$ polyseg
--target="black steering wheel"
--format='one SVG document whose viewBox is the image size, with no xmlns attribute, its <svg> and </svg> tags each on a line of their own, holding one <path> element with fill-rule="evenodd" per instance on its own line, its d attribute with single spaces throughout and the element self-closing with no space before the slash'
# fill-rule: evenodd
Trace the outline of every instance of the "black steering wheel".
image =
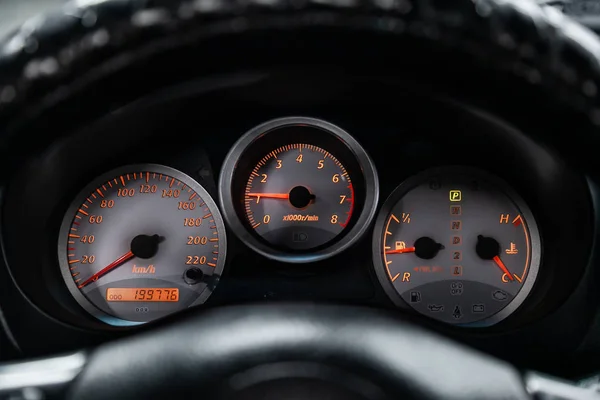
<svg viewBox="0 0 600 400">
<path fill-rule="evenodd" d="M 316 54 L 328 64 L 371 75 L 399 76 L 468 93 L 513 93 L 514 101 L 535 101 L 538 112 L 559 108 L 563 119 L 573 121 L 578 131 L 597 135 L 600 118 L 597 90 L 600 80 L 600 41 L 591 33 L 558 12 L 527 0 L 200 0 L 146 1 L 130 0 L 108 0 L 66 5 L 61 12 L 32 20 L 0 43 L 0 149 L 24 139 L 23 128 L 34 121 L 51 124 L 54 118 L 87 118 L 100 111 L 94 105 L 117 100 L 124 103 L 149 90 L 187 76 L 208 75 L 239 69 L 257 69 L 279 64 L 309 64 Z M 75 399 L 183 398 L 262 399 L 487 399 L 566 398 L 596 398 L 595 393 L 538 374 L 521 372 L 509 365 L 379 311 L 356 307 L 306 304 L 271 304 L 234 307 L 208 311 L 191 311 L 173 321 L 86 352 L 0 367 L 0 394 L 42 392 Z M 195 63 L 185 62 L 191 51 L 195 56 Z M 49 129 L 40 136 L 52 136 Z"/>
</svg>

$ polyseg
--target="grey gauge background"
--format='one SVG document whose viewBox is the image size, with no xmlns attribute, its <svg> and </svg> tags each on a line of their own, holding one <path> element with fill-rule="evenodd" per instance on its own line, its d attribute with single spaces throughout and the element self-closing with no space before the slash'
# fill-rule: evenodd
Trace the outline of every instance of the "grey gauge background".
<svg viewBox="0 0 600 400">
<path fill-rule="evenodd" d="M 288 200 L 261 198 L 257 204 L 252 197 L 248 204 L 255 222 L 261 224 L 254 230 L 266 240 L 274 245 L 295 250 L 308 250 L 322 245 L 336 238 L 347 227 L 343 224 L 348 220 L 353 206 L 350 201 L 352 197 L 351 180 L 344 167 L 327 152 L 312 145 L 301 144 L 302 148 L 294 148 L 277 152 L 276 157 L 270 157 L 258 171 L 259 177 L 252 177 L 250 193 L 289 193 L 294 187 L 301 186 L 306 187 L 315 197 L 314 201 L 302 209 L 295 208 Z M 318 221 L 284 221 L 285 216 L 318 217 Z M 264 215 L 270 215 L 269 224 L 264 224 Z M 339 181 L 334 184 L 333 179 L 334 174 L 339 175 Z M 340 195 L 345 195 L 347 200 L 340 204 Z M 318 162 L 323 160 L 323 169 L 318 169 Z M 267 174 L 266 182 L 262 183 L 262 174 Z M 337 223 L 331 223 L 332 215 L 336 216 Z M 304 158 L 298 163 L 296 159 L 300 154 Z M 279 161 L 282 168 L 276 168 Z"/>
<path fill-rule="evenodd" d="M 395 190 L 384 205 L 377 220 L 373 242 L 374 262 L 379 280 L 392 300 L 399 305 L 407 304 L 423 315 L 451 324 L 474 326 L 488 326 L 497 323 L 515 311 L 527 297 L 532 288 L 538 273 L 541 257 L 541 245 L 539 232 L 531 211 L 523 201 L 506 183 L 491 175 L 476 169 L 461 167 L 448 167 L 426 171 L 406 181 Z M 516 227 L 511 223 L 517 215 L 522 215 L 530 240 L 530 259 L 527 276 L 519 283 L 516 279 L 507 283 L 502 282 L 503 273 L 493 260 L 482 260 L 476 253 L 477 236 L 481 235 L 494 238 L 500 243 L 501 251 L 500 257 L 511 272 L 521 275 L 527 258 L 523 225 Z M 418 238 L 426 236 L 445 246 L 432 260 L 421 259 L 412 253 L 386 255 L 391 275 L 401 274 L 393 283 L 386 270 L 383 249 L 388 221 L 392 212 L 401 222 L 390 221 L 386 243 L 393 249 L 396 241 L 404 241 L 410 248 Z M 460 190 L 462 195 L 461 202 L 450 202 L 449 190 Z M 461 215 L 451 215 L 451 206 L 461 206 Z M 507 224 L 500 224 L 500 214 L 511 214 Z M 414 268 L 437 268 L 439 272 L 417 272 Z M 515 244 L 518 254 L 507 254 L 505 250 L 510 250 L 511 242 Z M 452 230 L 452 221 L 461 221 L 460 230 Z M 462 267 L 462 275 L 456 276 L 452 274 L 456 266 Z M 403 281 L 404 273 L 410 273 L 410 282 Z M 403 222 L 402 214 L 409 215 L 410 223 Z M 454 244 L 453 236 L 460 237 L 461 245 Z M 455 259 L 455 251 L 460 251 L 460 260 Z"/>
<path fill-rule="evenodd" d="M 307 117 L 284 117 L 268 121 L 251 129 L 238 140 L 227 155 L 219 179 L 219 197 L 225 219 L 234 232 L 246 245 L 265 257 L 278 261 L 294 263 L 304 263 L 320 261 L 331 257 L 347 249 L 366 233 L 375 214 L 379 196 L 379 183 L 376 169 L 370 157 L 358 142 L 348 133 L 338 126 L 319 119 Z M 251 233 L 248 226 L 237 215 L 235 203 L 243 201 L 243 192 L 238 195 L 233 193 L 233 187 L 234 174 L 241 174 L 250 175 L 251 170 L 241 170 L 237 168 L 240 160 L 250 146 L 270 135 L 282 134 L 282 128 L 296 125 L 303 125 L 313 127 L 333 136 L 349 149 L 360 167 L 365 184 L 365 196 L 364 203 L 360 216 L 356 211 L 352 218 L 356 221 L 352 228 L 339 240 L 326 247 L 300 254 L 293 254 L 287 251 L 280 250 L 260 240 Z M 316 142 L 311 144 L 331 152 L 341 163 L 347 167 L 346 162 L 329 149 Z M 276 148 L 263 149 L 264 155 Z M 358 176 L 351 176 L 352 181 L 356 182 Z"/>
<path fill-rule="evenodd" d="M 225 263 L 227 244 L 224 223 L 215 202 L 201 185 L 185 174 L 169 167 L 151 164 L 124 166 L 109 172 L 95 179 L 78 194 L 65 215 L 60 231 L 58 247 L 58 256 L 62 275 L 69 290 L 80 305 L 92 315 L 111 325 L 132 325 L 156 319 L 188 307 L 204 303 L 213 291 L 205 282 L 189 285 L 182 278 L 185 270 L 191 267 L 200 268 L 204 274 L 218 278 L 222 273 Z M 94 264 L 76 264 L 83 281 L 130 250 L 131 239 L 140 234 L 152 235 L 157 234 L 165 238 L 159 245 L 157 254 L 149 259 L 132 259 L 80 290 L 71 275 L 68 254 L 76 254 L 72 259 L 79 259 L 84 253 L 96 255 Z M 106 302 L 105 295 L 107 287 L 179 288 L 180 302 Z M 81 219 L 77 235 L 94 234 L 97 240 L 92 244 L 68 245 L 70 229 L 76 214 L 86 199 L 104 184 L 108 189 L 103 200 L 116 200 L 113 209 L 99 208 L 100 195 L 86 210 L 90 214 L 103 214 L 102 224 L 90 224 Z M 160 174 L 171 177 L 183 183 L 198 195 L 193 198 L 197 206 L 194 210 L 178 210 L 179 201 L 188 201 L 192 193 L 175 183 L 171 188 L 168 180 L 158 180 Z M 135 197 L 117 197 L 117 190 L 123 186 L 114 184 L 111 190 L 106 183 L 129 173 L 131 178 L 126 187 L 137 190 Z M 147 184 L 145 179 L 133 181 L 133 173 L 141 173 L 150 172 L 149 185 L 157 184 L 157 193 L 139 195 L 140 184 Z M 186 265 L 186 255 L 206 256 L 208 261 L 217 264 L 214 268 L 207 265 Z M 187 245 L 187 236 L 206 236 L 210 239 L 218 236 L 218 241 L 204 245 Z M 184 227 L 184 218 L 201 218 L 209 213 L 213 215 L 204 219 L 200 227 Z M 156 274 L 133 274 L 133 265 L 146 267 L 153 264 Z M 180 198 L 161 198 L 163 189 L 181 190 Z M 147 312 L 135 312 L 141 307 L 147 307 Z M 68 247 L 76 247 L 75 251 L 66 252 Z M 218 251 L 218 256 L 213 255 L 212 251 Z M 156 179 L 151 178 L 155 172 Z"/>
</svg>

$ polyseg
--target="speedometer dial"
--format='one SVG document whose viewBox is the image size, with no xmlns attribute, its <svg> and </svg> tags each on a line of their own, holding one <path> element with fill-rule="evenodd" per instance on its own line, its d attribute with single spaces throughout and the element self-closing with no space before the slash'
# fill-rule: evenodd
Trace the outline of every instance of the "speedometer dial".
<svg viewBox="0 0 600 400">
<path fill-rule="evenodd" d="M 219 192 L 226 220 L 244 243 L 264 256 L 280 261 L 299 263 L 318 261 L 335 255 L 347 248 L 365 233 L 374 215 L 378 197 L 378 183 L 376 170 L 368 155 L 356 140 L 341 128 L 322 120 L 304 117 L 289 117 L 269 121 L 252 129 L 240 138 L 228 155 L 220 175 Z"/>
<path fill-rule="evenodd" d="M 481 171 L 455 167 L 428 171 L 410 179 L 397 188 L 384 205 L 376 225 L 373 244 L 374 261 L 379 279 L 392 300 L 399 306 L 408 305 L 421 314 L 450 324 L 471 325 L 492 325 L 507 317 L 519 307 L 531 291 L 537 275 L 541 259 L 540 238 L 532 213 L 520 197 L 500 180 Z"/>
<path fill-rule="evenodd" d="M 69 289 L 81 306 L 104 322 L 117 325 L 146 322 L 203 302 L 207 299 L 223 270 L 226 246 L 224 225 L 216 205 L 207 192 L 189 176 L 168 167 L 157 165 L 135 165 L 113 171 L 95 180 L 78 195 L 65 217 L 61 228 L 58 248 L 61 272 Z"/>
<path fill-rule="evenodd" d="M 257 163 L 251 174 L 246 185 L 245 202 L 245 214 L 252 229 L 273 245 L 298 250 L 314 248 L 326 244 L 342 232 L 352 218 L 354 202 L 354 192 L 349 174 L 343 165 L 328 151 L 313 145 L 300 143 L 281 147 L 269 153 Z"/>
</svg>

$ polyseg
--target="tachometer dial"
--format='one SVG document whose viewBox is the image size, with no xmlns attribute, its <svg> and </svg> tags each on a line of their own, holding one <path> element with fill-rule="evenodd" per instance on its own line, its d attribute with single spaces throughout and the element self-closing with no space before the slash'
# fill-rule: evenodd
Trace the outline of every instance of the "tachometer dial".
<svg viewBox="0 0 600 400">
<path fill-rule="evenodd" d="M 298 250 L 314 248 L 326 244 L 342 232 L 352 218 L 354 201 L 354 192 L 350 177 L 344 166 L 330 153 L 320 147 L 301 143 L 281 147 L 269 153 L 261 159 L 251 173 L 246 185 L 245 202 L 245 213 L 251 228 L 267 241 L 275 246 Z"/>
<path fill-rule="evenodd" d="M 146 322 L 203 302 L 208 298 L 224 267 L 226 241 L 224 225 L 216 205 L 207 192 L 189 176 L 168 167 L 157 165 L 133 165 L 113 171 L 95 180 L 78 195 L 65 217 L 61 228 L 58 249 L 61 272 L 70 291 L 83 308 L 105 322 L 116 325 Z"/>
<path fill-rule="evenodd" d="M 340 252 L 356 241 L 366 230 L 374 214 L 378 196 L 378 185 L 376 171 L 370 159 L 362 147 L 347 133 L 340 128 L 327 122 L 311 118 L 291 117 L 271 121 L 252 129 L 237 142 L 228 156 L 220 176 L 219 193 L 226 218 L 237 235 L 250 247 L 269 258 L 290 262 L 309 262 L 324 259 Z"/>
<path fill-rule="evenodd" d="M 444 168 L 426 172 L 411 179 L 399 186 L 385 203 L 376 224 L 373 243 L 374 261 L 379 279 L 391 299 L 401 306 L 408 305 L 421 314 L 450 324 L 492 325 L 507 317 L 519 307 L 528 295 L 536 278 L 541 259 L 540 238 L 533 216 L 524 202 L 507 185 L 490 175 L 477 170 L 461 168 Z"/>
</svg>

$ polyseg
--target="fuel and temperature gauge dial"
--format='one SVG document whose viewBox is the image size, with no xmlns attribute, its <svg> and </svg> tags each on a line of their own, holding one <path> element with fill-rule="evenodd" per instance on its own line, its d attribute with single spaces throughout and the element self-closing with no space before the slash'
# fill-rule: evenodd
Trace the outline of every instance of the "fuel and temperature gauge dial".
<svg viewBox="0 0 600 400">
<path fill-rule="evenodd" d="M 374 261 L 380 282 L 392 300 L 400 306 L 408 305 L 421 314 L 450 324 L 489 326 L 507 317 L 520 306 L 532 289 L 540 264 L 540 236 L 531 212 L 523 200 L 502 181 L 479 170 L 453 167 L 428 171 L 408 180 L 397 188 L 386 202 L 378 218 L 373 241 Z"/>
<path fill-rule="evenodd" d="M 227 157 L 220 176 L 219 193 L 225 217 L 239 238 L 250 247 L 259 253 L 274 260 L 297 263 L 317 261 L 337 254 L 355 242 L 366 230 L 375 213 L 378 196 L 378 183 L 375 168 L 366 152 L 354 138 L 340 128 L 328 122 L 312 118 L 300 117 L 289 117 L 269 121 L 250 130 L 236 143 Z"/>
</svg>

